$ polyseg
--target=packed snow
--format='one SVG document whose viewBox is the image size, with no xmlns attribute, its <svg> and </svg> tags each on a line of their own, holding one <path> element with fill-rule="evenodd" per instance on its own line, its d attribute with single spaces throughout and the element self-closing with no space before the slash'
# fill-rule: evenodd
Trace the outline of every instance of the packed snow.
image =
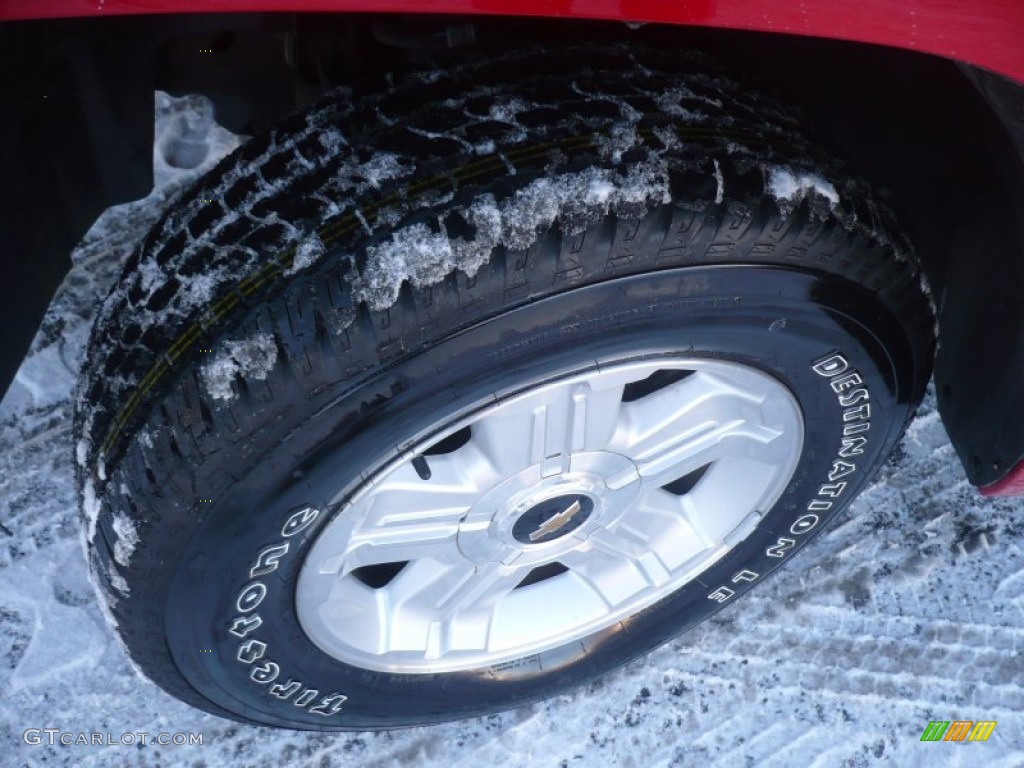
<svg viewBox="0 0 1024 768">
<path fill-rule="evenodd" d="M 229 339 L 218 345 L 218 351 L 214 359 L 202 365 L 200 375 L 210 396 L 216 400 L 230 401 L 236 397 L 235 383 L 238 379 L 265 381 L 277 361 L 278 349 L 272 333 L 259 333 L 244 339 Z"/>
<path fill-rule="evenodd" d="M 236 140 L 224 140 L 202 100 L 165 98 L 156 152 L 168 168 L 149 199 L 106 211 L 72 256 L 74 264 L 0 409 L 0 521 L 15 535 L 0 535 L 0 726 L 11 766 L 352 766 L 409 768 L 604 766 L 841 767 L 930 765 L 1007 768 L 1024 764 L 1024 502 L 981 498 L 967 483 L 929 395 L 895 454 L 847 513 L 760 589 L 693 631 L 604 679 L 571 693 L 502 714 L 433 727 L 379 733 L 309 734 L 240 725 L 194 710 L 136 676 L 88 582 L 72 473 L 76 451 L 70 432 L 70 399 L 97 297 L 107 291 L 124 258 L 180 186 L 210 167 Z M 988 743 L 922 743 L 919 738 L 930 720 L 998 720 Z M 156 745 L 157 734 L 201 735 L 203 744 Z M 133 557 L 133 531 L 121 526 L 121 558 Z M 65 733 L 74 742 L 82 735 L 101 734 L 101 744 L 59 743 Z M 56 729 L 53 745 L 43 729 Z"/>
<path fill-rule="evenodd" d="M 404 282 L 420 287 L 436 284 L 457 269 L 472 278 L 487 261 L 495 247 L 504 246 L 512 250 L 527 248 L 556 218 L 565 223 L 565 229 L 571 234 L 609 212 L 628 204 L 652 206 L 669 200 L 668 171 L 663 161 L 653 157 L 649 162 L 637 164 L 624 173 L 596 167 L 579 172 L 536 179 L 499 204 L 487 193 L 467 207 L 453 211 L 473 234 L 469 236 L 434 231 L 425 224 L 414 224 L 394 232 L 388 242 L 367 248 L 367 265 L 356 279 L 354 296 L 374 310 L 386 309 L 395 303 Z"/>
<path fill-rule="evenodd" d="M 713 159 L 714 169 L 714 175 L 716 182 L 716 191 L 715 204 L 721 204 L 724 199 L 724 179 L 718 159 Z"/>
<path fill-rule="evenodd" d="M 833 208 L 839 205 L 840 197 L 834 185 L 818 174 L 805 172 L 795 172 L 791 169 L 780 166 L 771 166 L 766 169 L 766 192 L 770 194 L 791 209 L 810 194 L 815 194 L 825 198 Z"/>
<path fill-rule="evenodd" d="M 114 552 L 114 558 L 116 563 L 122 566 L 128 566 L 139 540 L 135 525 L 124 513 L 118 513 L 113 516 L 112 525 L 116 537 Z M 122 488 L 123 494 L 128 495 L 128 488 Z"/>
<path fill-rule="evenodd" d="M 302 240 L 297 246 L 291 266 L 283 271 L 286 276 L 294 274 L 307 268 L 313 265 L 324 255 L 325 247 L 320 238 L 314 234 Z"/>
</svg>

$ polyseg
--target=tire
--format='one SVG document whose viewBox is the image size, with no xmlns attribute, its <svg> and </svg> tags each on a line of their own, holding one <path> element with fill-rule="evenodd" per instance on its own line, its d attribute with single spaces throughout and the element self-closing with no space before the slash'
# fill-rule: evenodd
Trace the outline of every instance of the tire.
<svg viewBox="0 0 1024 768">
<path fill-rule="evenodd" d="M 91 568 L 133 662 L 165 690 L 199 708 L 241 721 L 302 729 L 371 729 L 430 723 L 497 711 L 576 687 L 654 648 L 726 606 L 789 559 L 843 510 L 895 445 L 925 388 L 934 346 L 934 312 L 912 251 L 868 189 L 805 140 L 793 115 L 693 63 L 651 52 L 581 49 L 528 52 L 400 78 L 390 90 L 353 101 L 341 92 L 238 150 L 179 201 L 143 242 L 98 314 L 76 403 L 78 475 Z"/>
</svg>

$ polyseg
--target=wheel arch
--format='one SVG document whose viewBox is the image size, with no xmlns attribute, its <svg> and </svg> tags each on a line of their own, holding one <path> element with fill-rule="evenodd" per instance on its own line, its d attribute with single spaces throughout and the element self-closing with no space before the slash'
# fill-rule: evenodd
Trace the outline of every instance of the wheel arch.
<svg viewBox="0 0 1024 768">
<path fill-rule="evenodd" d="M 580 35 L 620 39 L 634 36 L 678 47 L 702 49 L 734 69 L 747 83 L 779 93 L 802 108 L 829 148 L 885 193 L 916 243 L 940 312 L 940 345 L 935 367 L 940 411 L 972 483 L 986 487 L 1006 476 L 1024 455 L 1024 421 L 1007 419 L 1024 367 L 1024 133 L 1024 87 L 995 74 L 938 57 L 866 44 L 737 31 L 653 25 L 634 30 L 603 22 L 473 18 L 474 38 L 482 45 L 517 45 L 525 39 L 563 39 L 565 24 L 575 24 Z M 26 110 L 36 104 L 41 87 L 65 78 L 53 104 L 33 113 L 38 129 L 27 129 L 23 120 L 0 124 L 0 146 L 19 148 L 5 166 L 13 169 L 15 184 L 6 210 L 17 211 L 33 200 L 27 216 L 11 216 L 5 235 L 6 253 L 31 253 L 20 265 L 7 255 L 2 268 L 17 279 L 5 281 L 0 300 L 9 339 L 0 351 L 0 390 L 5 390 L 67 265 L 65 255 L 100 211 L 109 206 L 149 192 L 153 88 L 205 93 L 215 100 L 219 119 L 235 131 L 257 130 L 330 85 L 358 75 L 349 52 L 357 39 L 364 68 L 373 74 L 376 60 L 395 56 L 395 42 L 370 29 L 376 17 L 236 14 L 6 23 L 0 29 L 5 41 L 0 58 L 7 72 L 25 73 L 16 97 Z M 435 56 L 432 45 L 417 45 L 417 28 L 426 40 L 449 23 L 410 17 L 412 34 L 403 27 L 401 57 Z M 25 225 L 42 220 L 43 200 L 60 207 L 61 221 L 48 238 L 27 238 Z M 51 167 L 55 135 L 73 147 L 72 156 L 52 173 L 37 174 L 37 161 Z M 78 61 L 93 73 L 90 87 L 80 87 L 67 72 Z M 38 58 L 41 49 L 45 66 L 26 69 L 24 61 Z M 32 298 L 28 305 L 15 302 L 18 293 Z M 72 54 L 63 40 L 75 39 Z"/>
</svg>

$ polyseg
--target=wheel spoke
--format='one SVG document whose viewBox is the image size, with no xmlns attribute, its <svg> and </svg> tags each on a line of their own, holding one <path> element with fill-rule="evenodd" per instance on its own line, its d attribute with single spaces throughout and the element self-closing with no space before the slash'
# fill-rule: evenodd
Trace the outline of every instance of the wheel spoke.
<svg viewBox="0 0 1024 768">
<path fill-rule="evenodd" d="M 685 496 L 678 500 L 681 511 L 681 517 L 686 523 L 692 533 L 705 549 L 709 549 L 718 546 L 719 544 L 707 529 L 705 525 L 702 517 L 697 509 L 692 497 Z"/>
<path fill-rule="evenodd" d="M 497 603 L 515 589 L 522 577 L 521 568 L 502 564 L 490 563 L 476 568 L 471 578 L 465 579 L 455 588 L 447 594 L 438 606 L 441 618 L 449 619 L 460 613 L 468 611 L 478 612 L 483 611 L 490 612 Z"/>
<path fill-rule="evenodd" d="M 621 526 L 613 531 L 605 529 L 596 531 L 588 538 L 586 546 L 562 556 L 559 560 L 598 593 L 608 606 L 613 609 L 642 590 L 666 583 L 671 577 L 671 573 L 659 556 L 642 537 Z"/>
<path fill-rule="evenodd" d="M 360 520 L 347 520 L 344 511 L 339 517 L 341 521 L 333 532 L 336 544 L 334 553 L 319 564 L 319 572 L 345 574 L 361 566 L 431 557 L 438 560 L 450 560 L 457 555 L 456 537 L 461 522 L 486 485 L 483 474 L 467 471 L 468 463 L 454 454 L 430 457 L 430 478 L 424 480 L 408 461 L 373 488 Z"/>
<path fill-rule="evenodd" d="M 607 445 L 616 427 L 623 386 L 617 385 L 597 390 L 585 381 L 550 386 L 520 398 L 483 417 L 473 425 L 473 441 L 498 471 L 508 475 L 516 474 L 530 466 L 540 465 L 542 478 L 568 471 L 571 453 L 598 450 Z"/>
<path fill-rule="evenodd" d="M 712 547 L 716 544 L 708 534 L 691 519 L 695 511 L 692 499 L 686 496 L 677 497 L 659 489 L 655 489 L 645 495 L 637 506 L 623 522 L 622 526 L 647 542 L 648 546 L 663 551 L 670 551 L 685 543 L 690 543 L 697 540 L 702 548 Z"/>
<path fill-rule="evenodd" d="M 413 562 L 382 591 L 386 610 L 381 611 L 381 619 L 384 623 L 382 634 L 389 650 L 412 649 L 426 649 L 430 640 L 431 626 L 437 622 L 436 606 L 453 590 L 473 576 L 475 569 L 472 564 L 462 560 L 448 565 L 424 559 Z"/>
<path fill-rule="evenodd" d="M 402 627 L 418 626 L 425 635 L 425 658 L 439 658 L 456 646 L 487 648 L 488 634 L 496 606 L 515 589 L 523 575 L 520 568 L 499 564 L 474 565 L 465 561 L 445 566 L 420 560 L 401 574 L 385 589 L 393 618 L 388 629 L 388 642 L 391 647 L 399 647 L 409 639 L 397 636 Z"/>
<path fill-rule="evenodd" d="M 318 565 L 318 573 L 344 576 L 361 567 L 391 563 L 398 563 L 418 559 L 428 559 L 438 562 L 450 562 L 459 558 L 456 538 L 459 530 L 457 522 L 438 522 L 391 526 L 386 529 L 363 533 L 350 537 L 346 551 L 323 558 Z"/>
<path fill-rule="evenodd" d="M 361 522 L 364 527 L 386 526 L 412 520 L 456 517 L 466 512 L 474 502 L 494 481 L 483 471 L 488 465 L 478 466 L 479 458 L 461 456 L 461 449 L 458 453 L 425 457 L 430 473 L 429 479 L 422 479 L 410 461 L 405 463 L 384 480 L 373 488 L 368 517 Z"/>
<path fill-rule="evenodd" d="M 701 468 L 721 457 L 740 451 L 746 453 L 755 451 L 752 446 L 738 447 L 736 443 L 741 440 L 756 443 L 766 444 L 782 436 L 782 432 L 740 421 L 735 421 L 722 424 L 681 437 L 677 443 L 664 445 L 660 451 L 644 457 L 638 462 L 638 472 L 645 483 L 653 487 L 660 487 Z"/>
<path fill-rule="evenodd" d="M 666 484 L 695 471 L 721 457 L 733 453 L 760 454 L 785 432 L 765 425 L 760 418 L 761 397 L 738 389 L 716 376 L 701 373 L 624 407 L 620 423 L 610 447 L 632 458 L 645 484 L 654 487 Z M 629 482 L 627 477 L 611 480 L 610 488 Z"/>
</svg>

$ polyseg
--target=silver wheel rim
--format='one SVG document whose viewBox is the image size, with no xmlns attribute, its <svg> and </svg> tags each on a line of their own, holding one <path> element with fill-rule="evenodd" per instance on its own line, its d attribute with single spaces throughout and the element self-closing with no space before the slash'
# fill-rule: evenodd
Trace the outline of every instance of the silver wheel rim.
<svg viewBox="0 0 1024 768">
<path fill-rule="evenodd" d="M 675 358 L 614 364 L 540 385 L 489 405 L 444 427 L 371 475 L 314 541 L 299 574 L 295 603 L 301 627 L 318 647 L 341 662 L 372 670 L 414 674 L 476 669 L 547 651 L 610 628 L 690 582 L 748 536 L 781 495 L 797 466 L 803 443 L 803 419 L 797 402 L 782 382 L 756 369 L 733 362 Z"/>
</svg>

